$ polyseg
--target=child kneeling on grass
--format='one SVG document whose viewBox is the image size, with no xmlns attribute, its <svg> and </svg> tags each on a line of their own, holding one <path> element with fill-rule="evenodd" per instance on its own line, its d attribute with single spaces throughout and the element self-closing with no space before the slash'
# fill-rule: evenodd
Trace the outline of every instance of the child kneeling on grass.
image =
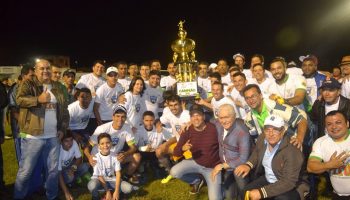
<svg viewBox="0 0 350 200">
<path fill-rule="evenodd" d="M 68 129 L 66 133 L 62 139 L 62 143 L 60 148 L 60 152 L 58 168 L 59 172 L 59 183 L 61 188 L 65 195 L 66 200 L 70 200 L 74 198 L 73 197 L 68 189 L 67 185 L 71 186 L 74 181 L 81 182 L 85 178 L 86 182 L 90 180 L 91 175 L 88 171 L 89 167 L 88 163 L 82 163 L 82 156 L 79 147 L 77 143 L 73 138 L 72 132 Z"/>
<path fill-rule="evenodd" d="M 92 199 L 99 199 L 99 190 L 105 189 L 106 193 L 106 200 L 110 200 L 110 199 L 114 200 L 119 199 L 120 190 L 125 194 L 131 193 L 133 190 L 137 190 L 138 188 L 125 181 L 121 181 L 121 170 L 120 163 L 115 156 L 110 156 L 110 150 L 112 145 L 111 142 L 111 136 L 106 133 L 101 133 L 97 138 L 99 149 L 99 153 L 96 154 L 94 158 L 97 162 L 93 169 L 94 169 L 93 176 L 88 184 L 88 188 L 92 195 Z M 114 190 L 113 195 L 110 190 Z"/>
</svg>

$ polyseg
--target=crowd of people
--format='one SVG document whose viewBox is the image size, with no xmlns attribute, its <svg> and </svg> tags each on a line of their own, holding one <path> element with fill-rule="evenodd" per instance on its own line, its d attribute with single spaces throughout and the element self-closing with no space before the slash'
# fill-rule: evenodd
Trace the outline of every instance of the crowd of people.
<svg viewBox="0 0 350 200">
<path fill-rule="evenodd" d="M 283 57 L 276 57 L 268 64 L 264 64 L 264 57 L 259 54 L 252 55 L 248 69 L 245 56 L 239 53 L 233 56 L 232 65 L 225 59 L 221 59 L 216 63 L 198 62 L 194 67 L 197 72 L 198 96 L 184 98 L 177 95 L 177 64 L 169 63 L 167 67 L 168 76 L 160 75 L 161 64 L 158 59 L 138 65 L 134 63 L 118 62 L 107 66 L 104 61 L 98 60 L 93 63 L 91 72 L 76 80 L 76 73 L 70 69 L 63 72 L 60 68 L 43 59 L 36 62 L 34 66 L 23 66 L 19 82 L 8 88 L 1 82 L 0 115 L 0 144 L 4 142 L 4 129 L 5 109 L 8 113 L 15 146 L 14 152 L 19 166 L 14 186 L 13 199 L 25 199 L 41 188 L 49 200 L 58 199 L 61 192 L 67 200 L 74 200 L 76 195 L 70 190 L 77 185 L 85 185 L 90 192 L 93 199 L 100 199 L 103 192 L 105 199 L 120 199 L 128 197 L 143 184 L 142 174 L 150 170 L 164 185 L 176 177 L 191 185 L 190 194 L 198 194 L 202 186 L 207 184 L 209 200 L 224 199 L 318 199 L 318 184 L 321 178 L 326 179 L 326 193 L 334 199 L 350 199 L 350 139 L 349 135 L 350 107 L 350 55 L 342 57 L 339 66 L 334 68 L 332 73 L 317 70 L 318 60 L 315 55 L 300 56 L 301 68 L 294 62 L 287 63 Z M 3 178 L 3 157 L 0 147 L 0 190 L 6 190 Z"/>
</svg>

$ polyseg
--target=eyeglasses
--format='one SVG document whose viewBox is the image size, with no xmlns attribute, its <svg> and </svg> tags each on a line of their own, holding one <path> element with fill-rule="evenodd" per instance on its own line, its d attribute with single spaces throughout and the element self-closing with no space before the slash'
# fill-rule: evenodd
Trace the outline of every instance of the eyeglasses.
<svg viewBox="0 0 350 200">
<path fill-rule="evenodd" d="M 244 97 L 246 101 L 247 100 L 255 99 L 260 95 L 258 94 L 253 94 L 253 95 L 249 97 L 247 96 Z"/>
<path fill-rule="evenodd" d="M 282 130 L 282 128 L 277 129 L 279 128 L 264 128 L 264 133 L 267 134 L 272 134 L 276 135 L 280 134 L 280 133 Z"/>
</svg>

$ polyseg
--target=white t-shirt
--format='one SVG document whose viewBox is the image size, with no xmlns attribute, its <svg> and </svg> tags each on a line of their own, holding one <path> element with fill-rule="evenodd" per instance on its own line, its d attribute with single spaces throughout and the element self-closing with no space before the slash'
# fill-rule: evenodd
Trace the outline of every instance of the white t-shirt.
<svg viewBox="0 0 350 200">
<path fill-rule="evenodd" d="M 122 86 L 124 90 L 125 93 L 129 88 L 129 84 L 130 86 L 131 81 L 127 76 L 126 78 L 120 79 L 118 77 L 118 84 L 119 82 Z"/>
<path fill-rule="evenodd" d="M 340 97 L 338 97 L 338 100 L 335 104 L 329 105 L 326 103 L 325 104 L 325 115 L 326 115 L 330 112 L 336 110 L 338 110 L 339 107 Z"/>
<path fill-rule="evenodd" d="M 263 82 L 259 84 L 256 80 L 257 79 L 250 79 L 253 80 L 252 83 L 253 84 L 257 84 L 259 87 L 262 93 L 264 99 L 265 98 L 269 98 L 269 88 L 274 81 L 274 79 L 268 78 L 266 78 Z"/>
<path fill-rule="evenodd" d="M 297 89 L 301 89 L 306 90 L 306 81 L 304 77 L 302 76 L 292 75 L 288 75 L 288 77 L 287 81 L 282 84 L 277 84 L 276 81 L 272 82 L 269 88 L 269 95 L 274 94 L 275 94 L 285 99 L 291 98 L 294 97 L 295 93 L 295 92 Z M 297 106 L 297 107 L 302 110 L 305 111 L 304 105 L 302 104 L 301 104 Z"/>
<path fill-rule="evenodd" d="M 162 132 L 159 133 L 157 132 L 155 126 L 151 131 L 147 131 L 144 127 L 145 126 L 140 126 L 137 130 L 136 136 L 135 137 L 137 145 L 139 148 L 145 146 L 149 144 L 151 145 L 152 149 L 156 149 L 159 145 L 163 143 L 163 141 L 170 139 L 172 137 L 171 133 L 166 131 L 166 129 L 163 129 Z"/>
<path fill-rule="evenodd" d="M 97 161 L 97 162 L 93 169 L 93 177 L 92 175 L 91 179 L 98 179 L 99 176 L 103 176 L 104 180 L 107 181 L 114 181 L 116 180 L 115 173 L 116 171 L 120 171 L 121 169 L 120 163 L 115 156 L 113 156 L 110 154 L 106 156 L 102 155 L 100 152 L 96 154 L 94 159 Z"/>
<path fill-rule="evenodd" d="M 313 145 L 312 151 L 309 158 L 313 157 L 321 160 L 324 162 L 328 162 L 335 151 L 336 151 L 338 155 L 343 152 L 350 153 L 350 137 L 348 136 L 344 141 L 340 142 L 336 142 L 328 135 L 324 135 L 315 141 Z M 345 162 L 346 166 L 336 169 L 329 170 L 330 177 L 333 188 L 336 193 L 341 196 L 345 196 L 350 195 L 350 158 L 347 158 Z"/>
<path fill-rule="evenodd" d="M 172 77 L 170 75 L 162 77 L 160 83 L 160 87 L 164 88 L 165 86 L 165 90 L 169 90 L 171 89 L 171 85 L 172 86 L 176 83 L 176 79 Z"/>
<path fill-rule="evenodd" d="M 313 105 L 313 104 L 317 99 L 317 88 L 316 81 L 314 77 L 310 78 L 306 78 L 306 97 L 308 101 L 311 104 L 309 105 Z"/>
<path fill-rule="evenodd" d="M 60 145 L 60 152 L 58 166 L 58 170 L 60 171 L 65 168 L 70 166 L 75 157 L 75 159 L 77 159 L 81 157 L 81 153 L 78 145 L 76 141 L 74 140 L 73 139 L 73 144 L 71 148 L 67 151 L 63 149 L 62 145 Z"/>
<path fill-rule="evenodd" d="M 229 98 L 225 96 L 226 97 L 224 97 L 217 101 L 217 100 L 214 99 L 216 98 L 212 98 L 211 103 L 211 104 L 213 108 L 214 117 L 217 118 L 218 118 L 218 115 L 219 107 L 224 104 L 229 104 L 233 106 L 234 106 L 235 110 L 236 113 L 237 111 L 237 109 L 233 101 Z"/>
<path fill-rule="evenodd" d="M 43 91 L 47 90 L 48 93 L 49 91 L 50 97 L 50 103 L 45 104 L 46 108 L 45 107 L 44 127 L 43 134 L 41 135 L 35 136 L 28 134 L 27 133 L 26 138 L 37 139 L 45 139 L 50 138 L 57 137 L 57 109 L 57 100 L 53 93 L 51 92 L 52 86 L 51 84 L 44 84 L 43 87 Z"/>
<path fill-rule="evenodd" d="M 341 95 L 349 99 L 350 99 L 350 80 L 344 80 L 344 82 L 342 84 L 341 91 Z"/>
<path fill-rule="evenodd" d="M 154 114 L 156 119 L 159 119 L 158 112 L 160 112 L 159 106 L 163 101 L 162 92 L 159 87 L 155 88 L 151 87 L 152 86 L 147 85 L 146 89 L 144 92 L 142 97 L 142 101 L 144 101 L 146 106 L 146 110 L 148 111 L 152 111 Z"/>
<path fill-rule="evenodd" d="M 253 78 L 253 74 L 251 70 L 249 69 L 243 69 L 242 73 L 244 73 L 247 79 L 249 78 Z M 265 70 L 264 76 L 266 77 L 264 78 L 269 78 L 273 79 L 272 73 L 268 70 Z"/>
<path fill-rule="evenodd" d="M 125 93 L 125 95 L 126 101 L 124 105 L 127 111 L 127 123 L 131 125 L 129 126 L 136 127 L 137 129 L 142 122 L 142 116 L 145 109 L 145 103 L 140 95 L 134 95 L 129 91 Z"/>
<path fill-rule="evenodd" d="M 286 73 L 289 74 L 297 75 L 302 76 L 303 74 L 303 72 L 301 68 L 293 67 L 289 68 L 287 68 Z"/>
<path fill-rule="evenodd" d="M 92 155 L 98 153 L 98 143 L 97 138 L 99 134 L 103 133 L 107 133 L 111 135 L 112 143 L 111 154 L 113 155 L 118 154 L 123 148 L 126 141 L 128 145 L 135 144 L 135 140 L 131 129 L 129 125 L 125 124 L 123 126 L 120 130 L 117 130 L 112 127 L 113 122 L 108 122 L 97 127 L 95 131 L 91 137 L 90 136 L 90 140 L 94 145 L 94 146 L 91 152 Z"/>
<path fill-rule="evenodd" d="M 86 109 L 81 108 L 80 104 L 79 106 L 79 102 L 78 100 L 68 105 L 68 109 L 70 117 L 69 127 L 71 130 L 75 130 L 84 129 L 87 127 L 89 120 L 92 115 L 93 111 L 93 107 L 94 101 L 91 101 L 88 108 Z"/>
<path fill-rule="evenodd" d="M 198 76 L 197 80 L 198 86 L 200 86 L 206 93 L 211 92 L 211 82 L 209 78 L 202 78 Z"/>
<path fill-rule="evenodd" d="M 246 116 L 250 111 L 250 108 L 246 102 L 244 98 L 236 89 L 237 88 L 233 88 L 233 89 L 230 94 L 231 98 L 236 101 L 237 100 L 241 102 L 242 106 L 243 107 L 240 107 L 236 105 L 235 107 L 236 117 L 244 120 Z"/>
<path fill-rule="evenodd" d="M 190 121 L 190 117 L 189 112 L 188 110 L 183 110 L 179 116 L 175 116 L 170 110 L 167 106 L 163 111 L 163 114 L 160 119 L 161 123 L 166 125 L 170 125 L 172 129 L 172 136 L 177 138 L 176 139 L 178 140 L 180 136 L 179 134 L 179 130 L 180 132 L 182 126 L 183 126 Z"/>
<path fill-rule="evenodd" d="M 222 83 L 227 85 L 231 85 L 232 83 L 230 76 L 230 73 L 225 74 L 227 75 L 221 77 L 221 81 Z"/>
<path fill-rule="evenodd" d="M 90 73 L 82 76 L 81 77 L 77 83 L 75 87 L 80 89 L 85 87 L 91 90 L 91 93 L 94 94 L 101 85 L 105 83 L 105 79 L 101 76 L 102 77 L 97 77 L 92 74 L 94 73 Z"/>
<path fill-rule="evenodd" d="M 114 88 L 112 88 L 106 83 L 104 83 L 98 88 L 96 92 L 95 103 L 99 103 L 100 104 L 99 109 L 99 113 L 102 121 L 103 120 L 112 120 L 113 110 L 114 107 L 118 105 L 118 98 L 121 93 L 123 93 L 123 88 L 120 83 L 117 83 Z"/>
</svg>

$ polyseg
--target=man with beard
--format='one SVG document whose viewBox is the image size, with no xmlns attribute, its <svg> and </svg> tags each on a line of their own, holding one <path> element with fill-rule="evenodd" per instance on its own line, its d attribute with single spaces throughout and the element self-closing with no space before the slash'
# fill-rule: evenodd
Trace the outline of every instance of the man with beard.
<svg viewBox="0 0 350 200">
<path fill-rule="evenodd" d="M 287 64 L 283 57 L 277 57 L 273 59 L 270 65 L 270 70 L 275 80 L 271 85 L 269 89 L 270 99 L 275 101 L 281 104 L 287 104 L 293 106 L 297 106 L 301 109 L 305 111 L 305 108 L 303 104 L 306 96 L 306 82 L 304 77 L 295 75 L 287 74 L 286 71 Z"/>
</svg>

